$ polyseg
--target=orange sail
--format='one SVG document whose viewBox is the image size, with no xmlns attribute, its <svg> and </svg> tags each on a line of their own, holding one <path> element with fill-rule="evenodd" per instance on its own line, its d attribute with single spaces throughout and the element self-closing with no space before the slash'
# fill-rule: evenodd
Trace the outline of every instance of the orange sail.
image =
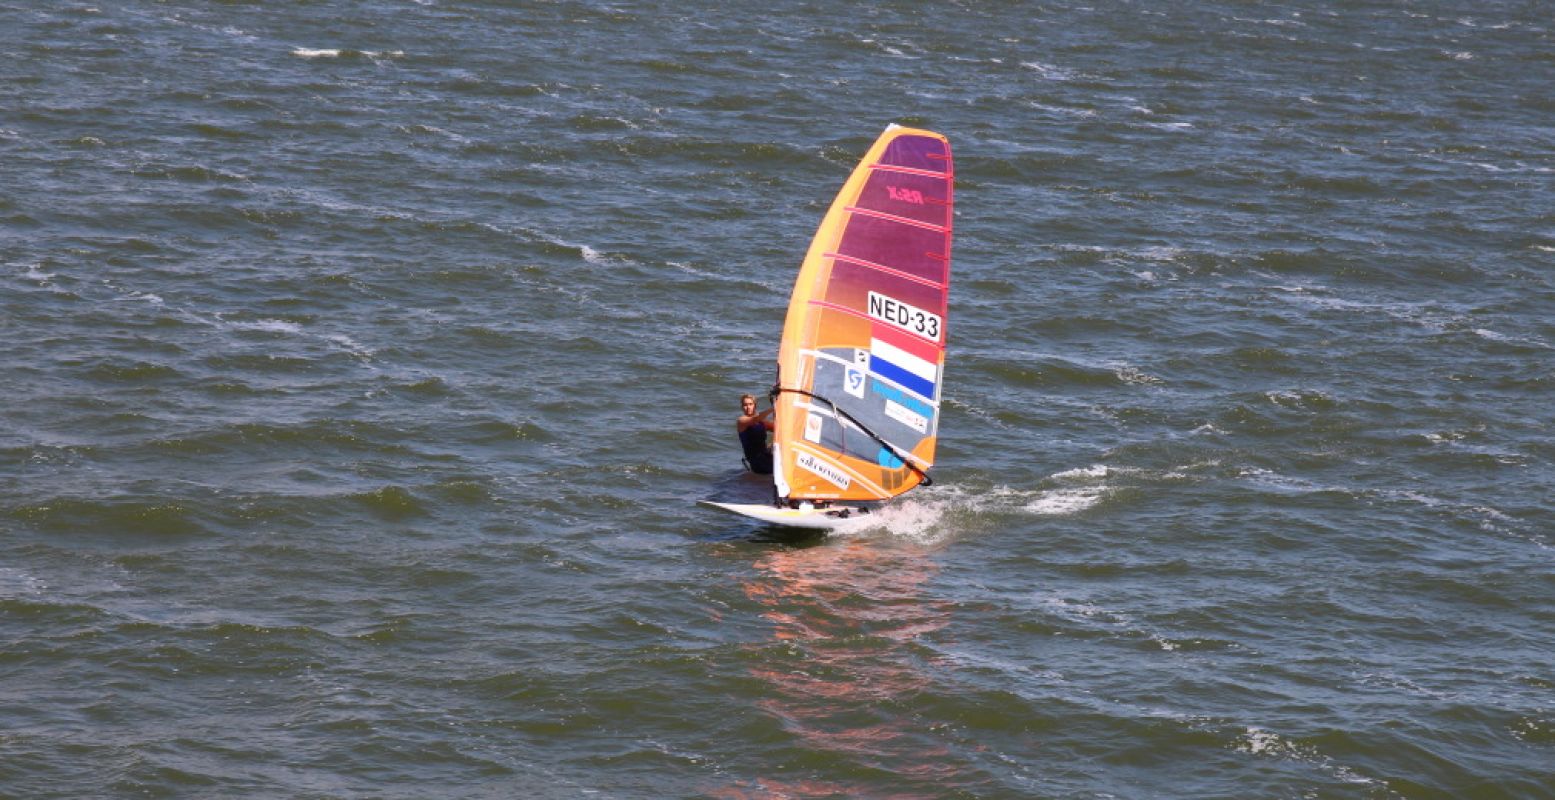
<svg viewBox="0 0 1555 800">
<path fill-rule="evenodd" d="M 953 164 L 948 140 L 940 134 L 892 125 L 875 142 L 839 192 L 812 241 L 792 293 L 779 352 L 774 479 L 779 497 L 795 500 L 885 500 L 926 482 L 937 442 L 946 335 L 946 319 L 953 217 Z"/>
</svg>

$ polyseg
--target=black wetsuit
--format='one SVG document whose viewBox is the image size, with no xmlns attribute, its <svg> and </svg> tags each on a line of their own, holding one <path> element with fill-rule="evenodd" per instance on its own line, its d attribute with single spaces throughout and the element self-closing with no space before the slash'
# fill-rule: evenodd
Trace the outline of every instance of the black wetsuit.
<svg viewBox="0 0 1555 800">
<path fill-rule="evenodd" d="M 766 444 L 767 428 L 763 422 L 758 420 L 753 422 L 743 430 L 738 433 L 747 466 L 754 474 L 771 474 L 773 470 L 772 455 Z"/>
</svg>

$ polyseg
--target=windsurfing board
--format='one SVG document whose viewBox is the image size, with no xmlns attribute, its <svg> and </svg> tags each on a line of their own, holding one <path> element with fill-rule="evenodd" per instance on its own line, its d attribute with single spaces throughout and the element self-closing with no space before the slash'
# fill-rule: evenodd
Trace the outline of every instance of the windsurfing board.
<svg viewBox="0 0 1555 800">
<path fill-rule="evenodd" d="M 831 506 L 823 508 L 787 508 L 775 506 L 769 503 L 726 503 L 704 500 L 698 504 L 774 525 L 819 530 L 832 530 L 867 519 L 869 509 L 857 506 Z"/>
</svg>

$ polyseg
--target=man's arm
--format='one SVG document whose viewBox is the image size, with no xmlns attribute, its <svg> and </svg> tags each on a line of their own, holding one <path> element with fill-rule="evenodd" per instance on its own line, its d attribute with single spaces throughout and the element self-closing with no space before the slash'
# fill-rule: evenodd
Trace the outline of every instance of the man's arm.
<svg viewBox="0 0 1555 800">
<path fill-rule="evenodd" d="M 770 408 L 751 415 L 742 415 L 737 421 L 737 431 L 742 432 L 755 422 L 762 421 L 770 427 L 772 424 L 771 419 L 776 409 Z"/>
</svg>

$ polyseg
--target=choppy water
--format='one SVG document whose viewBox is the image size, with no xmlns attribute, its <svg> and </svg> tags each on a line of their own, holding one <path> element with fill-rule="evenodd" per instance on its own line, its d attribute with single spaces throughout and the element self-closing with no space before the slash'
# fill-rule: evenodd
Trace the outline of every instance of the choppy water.
<svg viewBox="0 0 1555 800">
<path fill-rule="evenodd" d="M 1225 797 L 1555 797 L 1555 191 L 1555 39 L 1546 3 L 866 3 L 845 17 L 837 4 L 568 2 L 52 3 L 0 3 L 0 666 L 0 795 L 12 797 Z M 734 480 L 736 395 L 767 387 L 788 288 L 815 223 L 856 158 L 889 121 L 933 127 L 953 139 L 959 211 L 939 484 L 892 510 L 883 526 L 823 540 L 789 540 L 692 505 Z"/>
</svg>

